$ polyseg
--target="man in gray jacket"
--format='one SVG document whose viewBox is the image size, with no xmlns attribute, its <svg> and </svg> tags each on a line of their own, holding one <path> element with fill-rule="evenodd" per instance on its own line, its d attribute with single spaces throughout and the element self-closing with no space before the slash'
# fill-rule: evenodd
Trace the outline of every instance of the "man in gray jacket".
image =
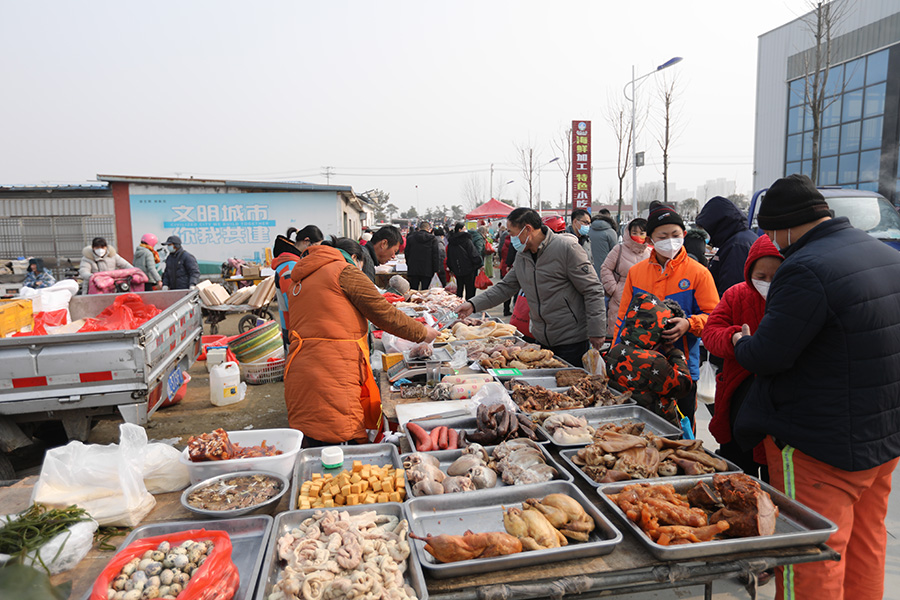
<svg viewBox="0 0 900 600">
<path fill-rule="evenodd" d="M 532 334 L 543 346 L 570 363 L 580 366 L 582 355 L 591 345 L 599 349 L 606 334 L 606 315 L 603 288 L 585 251 L 574 236 L 567 234 L 555 234 L 543 224 L 539 214 L 531 208 L 516 208 L 508 217 L 507 225 L 512 245 L 517 249 L 518 255 L 513 267 L 501 281 L 455 309 L 461 318 L 497 305 L 514 296 L 522 289 L 530 307 L 530 327 Z"/>
</svg>

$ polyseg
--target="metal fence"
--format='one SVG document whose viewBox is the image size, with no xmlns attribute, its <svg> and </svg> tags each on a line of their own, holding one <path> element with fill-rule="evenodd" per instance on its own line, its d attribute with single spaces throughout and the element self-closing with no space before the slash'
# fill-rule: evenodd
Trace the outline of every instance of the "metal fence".
<svg viewBox="0 0 900 600">
<path fill-rule="evenodd" d="M 10 259 L 20 257 L 31 257 L 42 258 L 55 277 L 60 278 L 66 268 L 70 265 L 77 268 L 80 261 L 82 249 L 96 237 L 104 237 L 111 245 L 116 246 L 115 229 L 115 219 L 113 215 L 95 216 L 75 216 L 6 217 L 0 219 L 0 259 Z"/>
</svg>

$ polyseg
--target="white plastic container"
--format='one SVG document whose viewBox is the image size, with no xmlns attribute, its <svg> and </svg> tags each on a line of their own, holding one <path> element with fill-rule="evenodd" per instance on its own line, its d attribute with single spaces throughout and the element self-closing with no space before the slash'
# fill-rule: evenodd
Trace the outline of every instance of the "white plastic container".
<svg viewBox="0 0 900 600">
<path fill-rule="evenodd" d="M 236 362 L 230 361 L 213 366 L 210 372 L 210 399 L 212 403 L 217 406 L 225 406 L 239 402 L 243 400 L 246 392 L 246 384 L 241 382 L 240 377 L 240 368 Z"/>
<path fill-rule="evenodd" d="M 212 346 L 207 349 L 207 366 L 208 372 L 211 372 L 213 367 L 226 362 L 227 354 L 227 346 Z"/>
<path fill-rule="evenodd" d="M 261 445 L 265 441 L 268 446 L 273 446 L 278 450 L 282 451 L 282 455 L 194 463 L 190 461 L 187 447 L 182 452 L 178 460 L 187 467 L 192 484 L 223 474 L 244 471 L 267 471 L 281 474 L 290 480 L 296 460 L 301 450 L 302 432 L 287 428 L 278 428 L 227 432 L 230 440 L 244 447 Z"/>
</svg>

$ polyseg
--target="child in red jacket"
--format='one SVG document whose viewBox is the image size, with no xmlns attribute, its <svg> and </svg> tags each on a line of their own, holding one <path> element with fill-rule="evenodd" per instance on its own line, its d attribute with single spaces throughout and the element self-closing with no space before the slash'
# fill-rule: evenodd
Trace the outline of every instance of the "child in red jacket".
<svg viewBox="0 0 900 600">
<path fill-rule="evenodd" d="M 710 353 L 725 360 L 723 367 L 716 377 L 715 413 L 708 428 L 720 444 L 719 454 L 737 464 L 747 473 L 767 480 L 766 458 L 762 443 L 750 451 L 743 451 L 732 438 L 733 426 L 740 405 L 754 380 L 754 375 L 742 367 L 735 358 L 732 337 L 745 323 L 750 326 L 751 334 L 755 332 L 765 312 L 765 298 L 769 285 L 777 269 L 784 259 L 768 237 L 763 235 L 751 246 L 744 268 L 745 281 L 737 284 L 726 290 L 720 302 L 710 315 L 702 334 L 703 343 Z"/>
</svg>

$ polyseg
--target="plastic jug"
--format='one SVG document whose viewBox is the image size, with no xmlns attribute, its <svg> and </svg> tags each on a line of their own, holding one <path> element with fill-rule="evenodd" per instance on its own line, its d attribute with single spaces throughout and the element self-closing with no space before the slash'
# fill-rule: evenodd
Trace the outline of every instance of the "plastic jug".
<svg viewBox="0 0 900 600">
<path fill-rule="evenodd" d="M 211 403 L 217 406 L 224 406 L 239 402 L 244 399 L 247 384 L 240 381 L 240 370 L 237 362 L 229 361 L 214 366 L 210 372 L 210 397 Z"/>
<path fill-rule="evenodd" d="M 213 367 L 226 362 L 228 348 L 225 346 L 211 346 L 207 348 L 207 368 L 208 372 L 211 372 Z"/>
</svg>

